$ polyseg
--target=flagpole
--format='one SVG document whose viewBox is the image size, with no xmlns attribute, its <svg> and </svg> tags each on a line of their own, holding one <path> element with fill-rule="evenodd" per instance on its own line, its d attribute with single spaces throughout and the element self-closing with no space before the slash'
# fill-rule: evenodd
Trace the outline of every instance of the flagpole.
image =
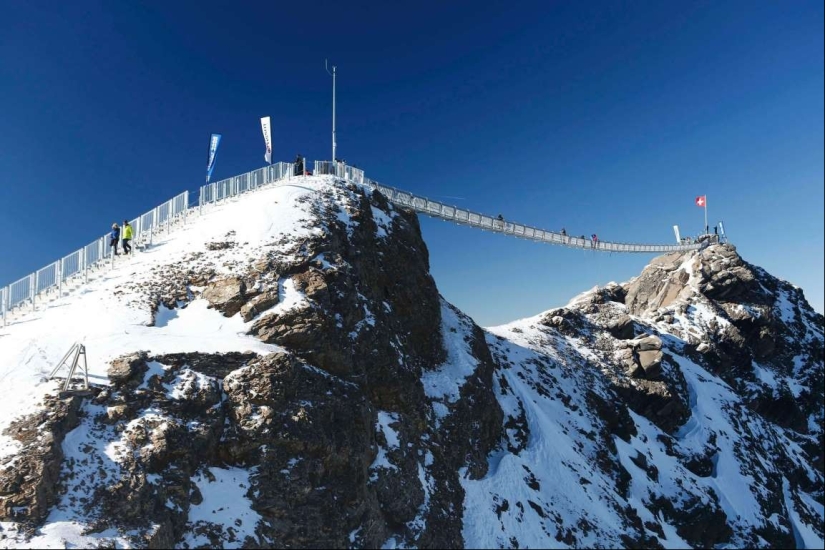
<svg viewBox="0 0 825 550">
<path fill-rule="evenodd" d="M 705 215 L 705 234 L 709 233 L 708 225 L 707 208 L 707 195 L 705 195 L 705 203 L 704 207 Z"/>
<path fill-rule="evenodd" d="M 329 71 L 328 64 L 328 60 L 325 60 L 325 69 L 333 78 L 333 87 L 332 118 L 332 159 L 333 166 L 335 166 L 336 158 L 336 129 L 335 125 L 336 113 L 336 95 L 335 91 L 336 73 L 336 66 L 333 65 L 331 74 Z"/>
</svg>

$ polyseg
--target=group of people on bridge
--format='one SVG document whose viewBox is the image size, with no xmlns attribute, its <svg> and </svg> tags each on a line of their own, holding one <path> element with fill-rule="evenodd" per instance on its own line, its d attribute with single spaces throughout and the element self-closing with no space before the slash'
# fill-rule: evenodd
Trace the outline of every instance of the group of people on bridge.
<svg viewBox="0 0 825 550">
<path fill-rule="evenodd" d="M 597 234 L 593 233 L 590 238 L 591 242 L 591 248 L 595 248 L 597 246 L 599 239 Z M 568 236 L 565 228 L 563 226 L 559 233 L 565 238 L 565 242 L 569 242 Z M 583 241 L 587 240 L 586 239 L 585 235 L 581 235 L 579 238 Z"/>
<path fill-rule="evenodd" d="M 590 238 L 591 242 L 591 248 L 596 248 L 598 244 L 599 240 L 597 234 L 593 233 Z M 559 233 L 564 237 L 564 243 L 569 243 L 569 240 L 566 229 L 563 226 Z M 497 221 L 502 222 L 501 226 L 503 229 L 503 225 L 504 219 L 502 214 L 498 214 L 496 218 Z M 583 241 L 587 240 L 586 239 L 585 235 L 581 235 L 579 238 Z"/>
</svg>

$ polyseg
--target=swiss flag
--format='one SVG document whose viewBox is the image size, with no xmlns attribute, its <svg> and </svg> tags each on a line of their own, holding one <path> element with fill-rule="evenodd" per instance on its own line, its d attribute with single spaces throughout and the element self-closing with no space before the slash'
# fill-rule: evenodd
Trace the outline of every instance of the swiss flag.
<svg viewBox="0 0 825 550">
<path fill-rule="evenodd" d="M 705 207 L 706 205 L 706 197 L 707 196 L 703 195 L 701 196 L 697 196 L 695 200 L 696 205 L 701 207 Z"/>
</svg>

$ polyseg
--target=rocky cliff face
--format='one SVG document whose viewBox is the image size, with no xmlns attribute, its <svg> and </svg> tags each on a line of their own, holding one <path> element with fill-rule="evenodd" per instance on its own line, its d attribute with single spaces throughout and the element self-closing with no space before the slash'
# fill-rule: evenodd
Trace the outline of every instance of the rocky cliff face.
<svg viewBox="0 0 825 550">
<path fill-rule="evenodd" d="M 731 245 L 713 245 L 700 252 L 656 258 L 634 281 L 592 289 L 561 308 L 485 332 L 439 296 L 415 215 L 393 208 L 380 194 L 332 181 L 300 198 L 302 234 L 251 245 L 231 231 L 174 262 L 161 263 L 123 288 L 120 303 L 144 312 L 157 326 L 204 302 L 227 319 L 242 319 L 245 332 L 270 345 L 270 351 L 153 353 L 140 346 L 110 362 L 107 384 L 88 397 L 49 398 L 39 414 L 17 420 L 5 432 L 20 441 L 21 452 L 1 459 L 0 486 L 6 545 L 35 544 L 63 520 L 83 527 L 72 543 L 167 547 L 560 547 L 801 546 L 823 540 L 823 317 L 812 312 L 800 290 L 743 261 Z"/>
<path fill-rule="evenodd" d="M 511 500 L 525 501 L 516 491 L 491 491 L 485 483 L 465 483 L 473 500 L 509 501 L 507 513 L 485 516 L 500 526 L 495 541 L 504 546 L 509 539 L 547 545 L 555 541 L 571 545 L 660 546 L 809 547 L 822 541 L 823 465 L 823 317 L 811 310 L 800 290 L 743 261 L 731 245 L 715 245 L 696 253 L 670 255 L 654 259 L 637 278 L 623 285 L 610 284 L 582 294 L 565 307 L 491 330 L 488 340 L 499 367 L 496 372 L 507 431 L 508 442 L 522 466 L 536 473 L 547 459 L 546 445 L 555 447 L 550 455 L 567 466 L 563 481 L 551 479 L 556 472 L 543 466 L 547 476 L 535 486 L 531 498 L 547 536 L 535 537 L 526 525 L 521 507 L 514 511 Z M 590 473 L 573 495 L 559 493 L 559 486 L 575 485 L 582 472 Z M 493 476 L 501 487 L 516 478 L 504 471 Z M 473 529 L 466 538 L 479 542 L 490 536 Z M 601 514 L 595 514 L 593 502 L 600 502 Z"/>
<path fill-rule="evenodd" d="M 285 239 L 237 254 L 245 246 L 231 233 L 176 263 L 162 265 L 126 289 L 122 300 L 150 310 L 157 321 L 201 298 L 227 317 L 242 316 L 251 334 L 278 349 L 269 355 L 188 353 L 155 355 L 139 350 L 113 361 L 108 374 L 111 384 L 83 406 L 73 444 L 83 449 L 82 457 L 62 461 L 61 488 L 53 490 L 62 457 L 58 451 L 41 457 L 32 471 L 52 471 L 52 476 L 6 479 L 5 517 L 31 528 L 43 521 L 51 504 L 67 507 L 94 532 L 120 533 L 120 543 L 161 548 L 175 546 L 318 547 L 379 546 L 392 539 L 399 545 L 453 547 L 462 545 L 460 517 L 464 499 L 458 472 L 477 479 L 487 472 L 487 457 L 500 441 L 502 414 L 492 391 L 493 363 L 481 329 L 441 299 L 429 271 L 428 256 L 415 215 L 393 209 L 381 195 L 336 184 L 303 199 L 310 236 L 296 241 Z M 248 515 L 227 523 L 197 517 L 204 498 L 202 486 L 227 479 L 250 505 Z M 3 471 L 4 477 L 25 471 L 19 467 Z M 40 420 L 27 419 L 33 428 Z"/>
</svg>

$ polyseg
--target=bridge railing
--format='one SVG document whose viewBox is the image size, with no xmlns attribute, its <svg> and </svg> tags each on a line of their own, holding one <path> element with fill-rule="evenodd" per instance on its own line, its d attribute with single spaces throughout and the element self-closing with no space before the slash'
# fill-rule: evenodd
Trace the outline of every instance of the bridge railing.
<svg viewBox="0 0 825 550">
<path fill-rule="evenodd" d="M 315 175 L 333 175 L 354 183 L 364 184 L 378 190 L 394 203 L 431 216 L 489 230 L 554 244 L 607 251 L 626 252 L 667 252 L 692 250 L 706 246 L 709 242 L 674 245 L 654 245 L 605 242 L 570 236 L 496 218 L 436 201 L 385 185 L 365 177 L 363 170 L 339 162 L 315 161 L 314 170 Z M 9 312 L 28 303 L 34 310 L 37 297 L 43 293 L 55 290 L 61 296 L 63 284 L 82 277 L 83 281 L 87 280 L 89 271 L 101 267 L 107 259 L 113 258 L 108 236 L 105 235 L 82 248 L 0 289 L 0 311 L 4 326 Z M 250 172 L 201 186 L 198 203 L 199 210 L 205 205 L 245 193 L 265 185 L 294 177 L 294 163 L 279 162 Z M 133 243 L 136 249 L 151 244 L 153 235 L 180 220 L 185 220 L 189 206 L 189 192 L 185 191 L 133 220 L 134 236 Z"/>
<path fill-rule="evenodd" d="M 436 201 L 385 185 L 365 177 L 363 183 L 381 192 L 392 202 L 431 216 L 485 229 L 548 243 L 603 251 L 646 253 L 684 251 L 693 250 L 703 247 L 702 243 L 667 245 L 659 245 L 605 242 L 570 236 L 496 218 Z"/>
<path fill-rule="evenodd" d="M 258 188 L 264 185 L 293 177 L 294 163 L 279 162 L 250 172 L 201 186 L 199 196 L 199 207 L 221 201 L 227 198 L 239 195 Z"/>
<path fill-rule="evenodd" d="M 28 305 L 35 309 L 38 297 L 54 291 L 58 296 L 62 295 L 64 284 L 87 280 L 89 272 L 101 268 L 107 260 L 113 259 L 108 233 L 71 253 L 0 289 L 0 316 L 4 327 L 9 314 L 17 309 Z M 186 191 L 129 222 L 133 227 L 133 246 L 138 248 L 151 243 L 152 235 L 178 221 L 185 219 L 188 208 L 189 192 Z"/>
<path fill-rule="evenodd" d="M 315 161 L 314 166 L 313 175 L 333 175 L 347 180 L 352 182 L 361 184 L 365 182 L 364 170 L 355 167 L 346 165 L 342 162 L 320 161 Z"/>
</svg>

